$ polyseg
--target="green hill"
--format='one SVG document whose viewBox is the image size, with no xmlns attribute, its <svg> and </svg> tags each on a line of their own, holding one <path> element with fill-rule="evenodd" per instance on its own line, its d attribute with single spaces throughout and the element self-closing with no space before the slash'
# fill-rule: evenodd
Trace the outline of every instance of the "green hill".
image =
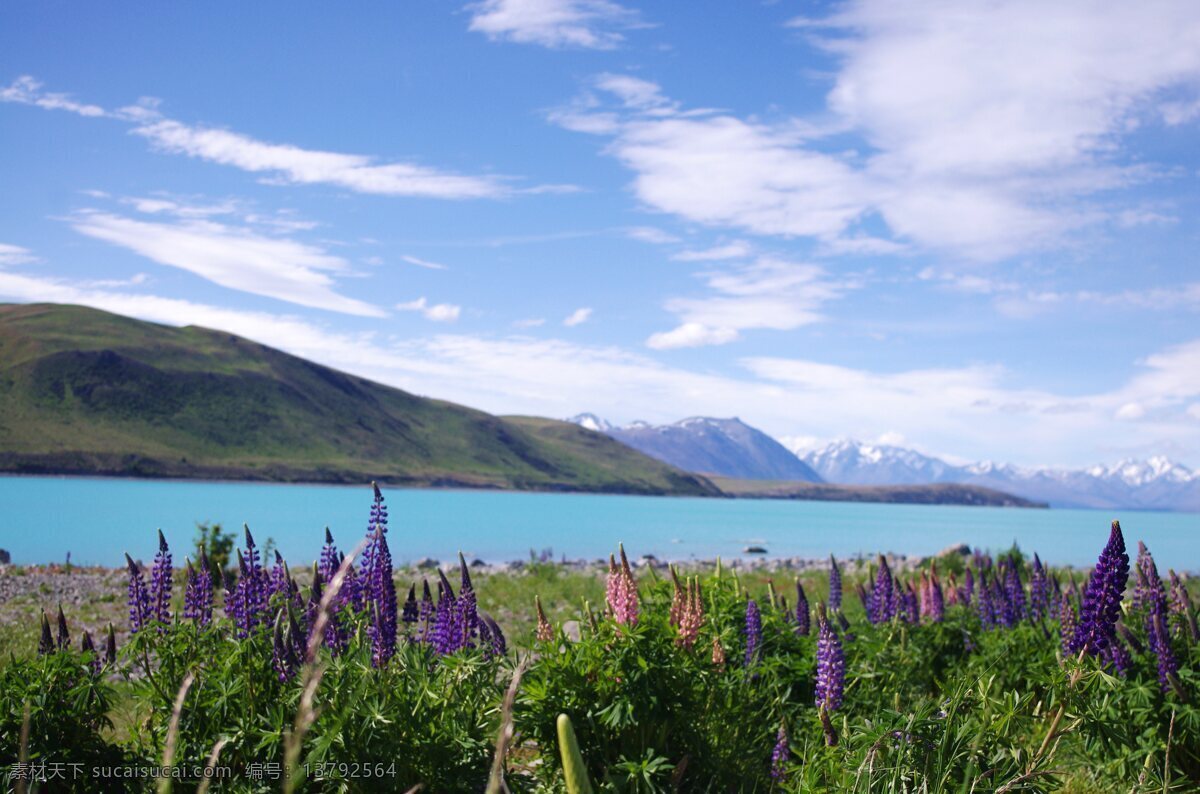
<svg viewBox="0 0 1200 794">
<path fill-rule="evenodd" d="M 498 417 L 448 402 L 421 397 L 325 367 L 230 334 L 197 327 L 165 327 L 76 305 L 0 305 L 0 472 L 93 474 L 154 477 L 217 478 L 323 482 L 361 482 L 374 479 L 400 485 L 455 486 L 657 494 L 720 495 L 709 481 L 654 460 L 607 437 L 567 423 L 523 417 Z"/>
</svg>

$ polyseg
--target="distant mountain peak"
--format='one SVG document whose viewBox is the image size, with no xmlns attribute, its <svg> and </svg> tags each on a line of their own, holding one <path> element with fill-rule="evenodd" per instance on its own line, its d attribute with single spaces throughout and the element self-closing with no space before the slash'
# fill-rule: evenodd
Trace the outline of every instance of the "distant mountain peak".
<svg viewBox="0 0 1200 794">
<path fill-rule="evenodd" d="M 609 422 L 591 413 L 580 413 L 564 421 L 578 425 L 592 431 L 606 433 L 616 427 Z"/>
</svg>

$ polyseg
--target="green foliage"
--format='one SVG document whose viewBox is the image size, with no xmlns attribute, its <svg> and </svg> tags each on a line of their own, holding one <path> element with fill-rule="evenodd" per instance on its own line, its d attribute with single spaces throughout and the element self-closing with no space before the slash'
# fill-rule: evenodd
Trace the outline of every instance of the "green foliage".
<svg viewBox="0 0 1200 794">
<path fill-rule="evenodd" d="M 225 532 L 219 523 L 206 523 L 197 523 L 194 545 L 197 561 L 200 557 L 201 551 L 205 553 L 209 561 L 211 577 L 214 583 L 221 584 L 223 580 L 223 572 L 231 570 L 233 553 L 236 537 L 232 532 Z"/>
</svg>

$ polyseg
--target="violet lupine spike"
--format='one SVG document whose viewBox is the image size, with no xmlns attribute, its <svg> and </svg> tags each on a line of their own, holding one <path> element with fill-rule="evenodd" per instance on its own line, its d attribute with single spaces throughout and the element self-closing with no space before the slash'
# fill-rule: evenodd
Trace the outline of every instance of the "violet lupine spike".
<svg viewBox="0 0 1200 794">
<path fill-rule="evenodd" d="M 211 621 L 212 611 L 212 581 L 210 573 L 203 567 L 198 571 L 194 568 L 189 560 L 186 564 L 186 575 L 184 609 L 183 615 L 185 619 L 193 620 L 198 627 L 207 627 Z"/>
<path fill-rule="evenodd" d="M 431 644 L 435 652 L 439 655 L 448 655 L 457 650 L 456 645 L 457 634 L 455 614 L 457 610 L 453 602 L 453 597 L 447 594 L 447 586 L 439 582 L 438 588 L 439 592 L 431 635 Z"/>
<path fill-rule="evenodd" d="M 283 619 L 283 611 L 279 611 L 275 621 L 273 629 L 273 666 L 276 671 L 279 681 L 286 682 L 294 676 L 299 663 L 292 640 L 284 636 Z"/>
<path fill-rule="evenodd" d="M 460 588 L 458 604 L 459 608 L 459 627 L 462 633 L 462 647 L 470 648 L 474 647 L 474 640 L 478 632 L 479 620 L 477 605 L 477 598 L 464 556 L 459 551 L 460 571 Z"/>
<path fill-rule="evenodd" d="M 877 624 L 889 621 L 896 613 L 896 601 L 895 584 L 889 567 L 885 558 L 881 554 L 878 559 L 879 566 L 875 576 L 874 586 L 871 596 L 869 618 L 871 623 Z"/>
<path fill-rule="evenodd" d="M 979 581 L 979 591 L 975 601 L 975 607 L 982 625 L 985 630 L 990 629 L 994 624 L 994 611 L 991 599 L 991 590 L 988 585 L 988 579 L 985 573 L 980 572 Z"/>
<path fill-rule="evenodd" d="M 960 600 L 964 606 L 970 606 L 974 593 L 975 579 L 971 567 L 966 567 L 964 575 L 964 582 L 962 590 L 960 594 Z"/>
<path fill-rule="evenodd" d="M 1120 606 L 1129 571 L 1129 560 L 1119 522 L 1114 520 L 1108 542 L 1101 554 L 1084 593 L 1080 616 L 1070 647 L 1072 653 L 1083 652 L 1102 656 L 1114 638 L 1115 625 L 1120 615 Z"/>
<path fill-rule="evenodd" d="M 397 629 L 397 603 L 393 572 L 392 560 L 383 527 L 379 525 L 376 530 L 376 551 L 371 578 L 368 584 L 370 591 L 369 601 L 372 607 L 372 621 L 368 630 L 372 643 L 372 660 L 376 667 L 385 666 L 395 653 Z"/>
<path fill-rule="evenodd" d="M 70 638 L 70 634 L 65 615 L 60 604 L 57 611 L 57 628 L 56 641 L 58 649 L 65 649 L 69 646 Z"/>
<path fill-rule="evenodd" d="M 1107 662 L 1112 668 L 1115 675 L 1122 678 L 1127 677 L 1132 664 L 1131 656 L 1125 643 L 1114 635 L 1110 640 L 1104 653 Z"/>
<path fill-rule="evenodd" d="M 841 608 L 843 584 L 841 572 L 836 560 L 831 554 L 830 556 L 829 587 L 828 609 L 832 612 L 838 612 Z"/>
<path fill-rule="evenodd" d="M 418 606 L 418 621 L 420 629 L 419 640 L 424 643 L 431 643 L 432 637 L 435 609 L 428 580 L 424 578 L 422 598 Z"/>
<path fill-rule="evenodd" d="M 163 625 L 170 623 L 170 607 L 173 585 L 172 557 L 161 528 L 158 532 L 159 549 L 154 559 L 152 568 L 149 593 L 150 603 L 150 618 L 160 624 L 160 630 Z"/>
<path fill-rule="evenodd" d="M 401 620 L 406 626 L 406 632 L 411 624 L 417 624 L 419 617 L 419 609 L 416 594 L 416 586 L 414 582 L 410 587 L 407 597 L 402 609 L 401 616 Z"/>
<path fill-rule="evenodd" d="M 1165 693 L 1172 688 L 1179 668 L 1179 663 L 1172 648 L 1170 635 L 1167 629 L 1165 613 L 1159 612 L 1154 615 L 1150 640 L 1151 646 L 1156 656 L 1158 678 L 1161 690 Z"/>
<path fill-rule="evenodd" d="M 1059 609 L 1060 633 L 1063 652 L 1068 652 L 1076 630 L 1077 618 L 1073 601 L 1068 593 L 1063 593 L 1060 598 Z"/>
<path fill-rule="evenodd" d="M 640 605 L 636 582 L 632 574 L 623 545 L 619 544 L 620 565 L 618 567 L 610 554 L 610 569 L 606 585 L 606 596 L 609 608 L 618 624 L 634 626 L 638 622 Z"/>
<path fill-rule="evenodd" d="M 833 712 L 841 706 L 844 688 L 845 668 L 844 653 L 840 639 L 818 606 L 818 633 L 816 657 L 815 701 L 818 708 L 826 712 Z"/>
<path fill-rule="evenodd" d="M 38 656 L 48 655 L 54 652 L 55 648 L 55 644 L 51 630 L 50 622 L 43 609 L 41 613 L 41 631 L 38 646 Z"/>
<path fill-rule="evenodd" d="M 487 626 L 491 651 L 494 656 L 502 657 L 506 655 L 507 651 L 507 645 L 505 636 L 499 625 L 491 616 L 486 613 L 480 613 L 482 624 Z"/>
<path fill-rule="evenodd" d="M 107 631 L 104 659 L 104 664 L 107 666 L 115 665 L 117 658 L 117 647 L 114 628 L 112 623 L 109 623 Z"/>
<path fill-rule="evenodd" d="M 789 740 L 785 727 L 781 725 L 778 731 L 771 758 L 771 776 L 774 781 L 780 782 L 786 777 L 786 766 L 790 756 Z"/>
<path fill-rule="evenodd" d="M 248 526 L 244 526 L 245 540 L 246 546 L 244 552 L 239 551 L 239 564 L 240 576 L 236 585 L 237 608 L 240 619 L 239 624 L 240 636 L 247 636 L 256 626 L 265 621 L 267 614 L 269 597 L 267 575 L 261 564 L 258 550 Z"/>
<path fill-rule="evenodd" d="M 325 544 L 323 545 L 318 564 L 318 569 L 325 581 L 330 581 L 340 565 L 341 561 L 335 542 L 329 527 L 325 527 Z"/>
<path fill-rule="evenodd" d="M 146 626 L 152 618 L 151 605 L 144 578 L 141 570 L 127 552 L 126 554 L 129 578 L 127 604 L 129 611 L 131 633 L 136 633 Z"/>
<path fill-rule="evenodd" d="M 993 613 L 993 623 L 1008 628 L 1015 626 L 1018 620 L 1015 609 L 1009 598 L 1008 591 L 1000 582 L 1000 571 L 991 577 L 989 586 L 990 590 L 989 595 Z"/>
<path fill-rule="evenodd" d="M 915 623 L 919 622 L 919 612 L 918 599 L 910 580 L 904 587 L 899 589 L 897 597 L 898 601 L 898 612 L 907 623 Z"/>
<path fill-rule="evenodd" d="M 751 667 L 757 662 L 762 642 L 762 627 L 760 610 L 754 599 L 749 599 L 746 608 L 744 633 L 746 640 L 744 663 L 747 668 Z"/>
<path fill-rule="evenodd" d="M 284 560 L 280 552 L 276 549 L 274 564 L 270 572 L 268 582 L 269 600 L 281 600 L 285 602 L 291 600 L 291 590 L 290 577 Z"/>
<path fill-rule="evenodd" d="M 1029 616 L 1031 620 L 1038 621 L 1044 616 L 1050 607 L 1051 587 L 1049 577 L 1036 552 L 1033 558 L 1030 581 Z"/>
<path fill-rule="evenodd" d="M 1004 576 L 1005 594 L 1009 610 L 1009 615 L 1015 623 L 1026 618 L 1026 602 L 1024 588 L 1015 559 L 1010 558 L 1004 566 Z"/>
<path fill-rule="evenodd" d="M 799 578 L 796 578 L 796 597 L 795 618 L 796 622 L 795 633 L 799 635 L 808 635 L 810 631 L 810 623 L 809 604 L 805 593 Z"/>
</svg>

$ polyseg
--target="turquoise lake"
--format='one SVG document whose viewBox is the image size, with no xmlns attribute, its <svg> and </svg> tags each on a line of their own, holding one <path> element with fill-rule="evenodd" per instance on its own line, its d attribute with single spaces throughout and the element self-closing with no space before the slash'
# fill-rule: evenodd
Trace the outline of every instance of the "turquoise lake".
<svg viewBox="0 0 1200 794">
<path fill-rule="evenodd" d="M 1131 552 L 1140 538 L 1149 545 L 1162 569 L 1200 570 L 1200 515 L 1141 511 L 1033 510 L 999 508 L 462 491 L 384 489 L 390 512 L 390 544 L 397 564 L 427 556 L 449 561 L 460 549 L 470 558 L 498 561 L 526 558 L 530 549 L 550 548 L 571 558 L 603 558 L 622 540 L 633 557 L 650 553 L 662 559 L 737 557 L 748 544 L 763 545 L 772 557 L 871 554 L 882 550 L 923 556 L 959 542 L 999 551 L 1015 542 L 1055 564 L 1092 564 L 1107 539 L 1109 521 L 1120 518 Z M 235 528 L 248 523 L 261 545 L 270 537 L 293 564 L 317 557 L 328 525 L 343 549 L 350 549 L 365 532 L 371 496 L 369 487 L 127 480 L 90 478 L 0 477 L 0 545 L 19 563 L 63 561 L 68 551 L 77 564 L 120 565 L 125 551 L 147 560 L 155 553 L 155 529 L 162 528 L 179 561 L 191 547 L 197 521 L 211 521 Z"/>
</svg>

